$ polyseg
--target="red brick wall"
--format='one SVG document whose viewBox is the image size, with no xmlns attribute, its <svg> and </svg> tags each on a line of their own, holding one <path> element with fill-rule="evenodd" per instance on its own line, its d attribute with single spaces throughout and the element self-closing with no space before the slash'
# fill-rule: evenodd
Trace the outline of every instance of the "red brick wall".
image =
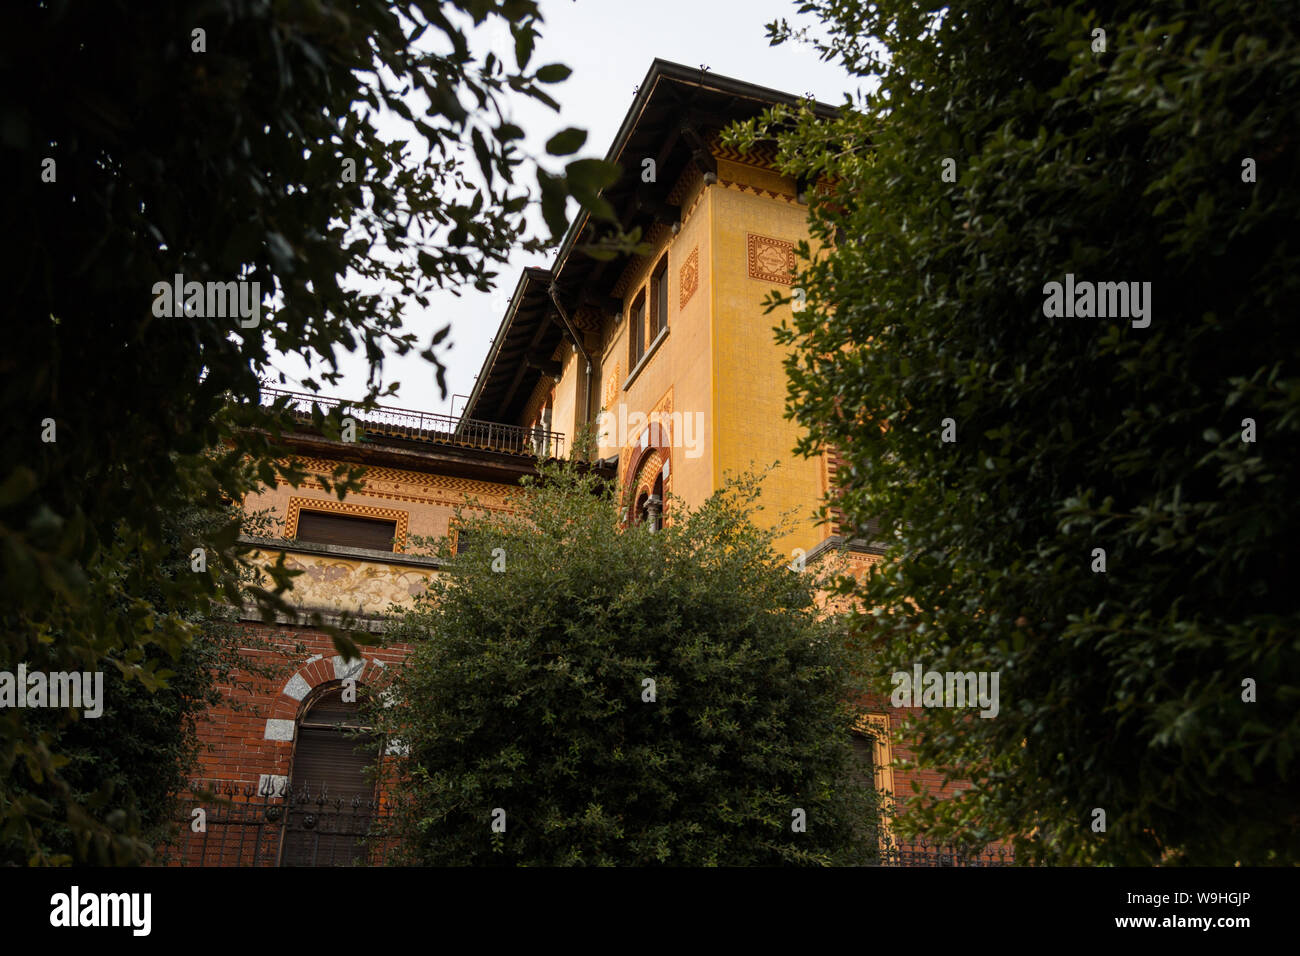
<svg viewBox="0 0 1300 956">
<path fill-rule="evenodd" d="M 887 699 L 864 697 L 855 704 L 861 713 L 888 715 L 891 740 L 893 779 L 893 794 L 898 817 L 906 813 L 906 803 L 917 796 L 912 783 L 920 787 L 921 792 L 945 797 L 950 796 L 955 789 L 966 789 L 969 783 L 959 778 L 944 784 L 944 774 L 940 769 L 916 767 L 916 757 L 910 745 L 907 726 L 918 718 L 924 720 L 925 708 L 900 708 L 892 706 Z"/>
<path fill-rule="evenodd" d="M 296 675 L 302 680 L 296 686 L 311 689 L 337 679 L 334 662 L 337 653 L 329 636 L 314 630 L 247 622 L 240 626 L 267 648 L 245 649 L 243 658 L 272 667 L 273 679 L 256 678 L 245 671 L 235 675 L 236 682 L 253 682 L 253 692 L 238 684 L 218 685 L 224 702 L 206 713 L 197 726 L 201 750 L 198 776 L 203 782 L 222 781 L 256 786 L 262 774 L 289 775 L 293 740 L 268 739 L 268 721 L 295 721 L 304 701 L 284 693 Z M 362 647 L 362 656 L 366 662 L 363 670 L 355 675 L 359 686 L 379 686 L 387 680 L 386 669 L 401 663 L 412 648 L 403 644 L 380 648 Z M 276 725 L 282 732 L 286 725 Z"/>
</svg>

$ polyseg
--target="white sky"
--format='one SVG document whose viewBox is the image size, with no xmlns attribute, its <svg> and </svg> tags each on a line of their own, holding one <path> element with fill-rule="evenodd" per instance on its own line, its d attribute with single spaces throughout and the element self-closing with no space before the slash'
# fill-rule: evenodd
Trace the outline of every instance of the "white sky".
<svg viewBox="0 0 1300 956">
<path fill-rule="evenodd" d="M 634 91 L 656 56 L 694 67 L 705 63 L 712 72 L 795 94 L 809 93 L 823 102 L 839 104 L 846 92 L 859 86 L 841 68 L 820 61 L 813 52 L 799 45 L 768 46 L 764 24 L 782 16 L 795 25 L 816 23 L 798 17 L 794 0 L 540 0 L 545 22 L 529 68 L 560 61 L 574 70 L 569 79 L 546 89 L 562 105 L 560 114 L 521 96 L 512 101 L 514 120 L 528 133 L 523 147 L 533 156 L 544 156 L 544 142 L 558 130 L 572 125 L 589 131 L 585 147 L 576 155 L 543 164 L 553 170 L 578 157 L 604 157 L 635 95 Z M 487 295 L 468 288 L 458 297 L 447 291 L 434 293 L 428 310 L 411 301 L 405 330 L 415 332 L 423 349 L 434 331 L 450 321 L 452 331 L 437 353 L 447 366 L 448 400 L 442 400 L 431 366 L 413 352 L 402 358 L 391 356 L 385 361 L 384 386 L 399 382 L 398 396 L 383 399 L 384 404 L 435 412 L 459 414 L 481 368 L 512 291 L 524 266 L 550 266 L 553 254 L 519 254 L 501 268 L 496 291 Z M 323 393 L 346 398 L 365 394 L 365 362 L 355 353 L 342 353 L 343 380 L 335 387 L 323 383 Z M 510 64 L 515 63 L 508 28 L 479 31 L 475 43 L 489 43 Z M 283 357 L 276 365 L 290 379 L 283 387 L 296 388 L 306 369 L 298 360 Z M 531 171 L 523 181 L 532 185 Z"/>
</svg>

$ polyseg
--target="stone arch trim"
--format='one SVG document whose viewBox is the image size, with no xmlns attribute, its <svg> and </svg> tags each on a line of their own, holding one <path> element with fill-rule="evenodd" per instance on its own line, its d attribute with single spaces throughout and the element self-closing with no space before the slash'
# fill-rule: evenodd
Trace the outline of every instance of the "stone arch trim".
<svg viewBox="0 0 1300 956">
<path fill-rule="evenodd" d="M 642 490 L 653 487 L 654 478 L 662 468 L 666 456 L 662 450 L 656 447 L 649 447 L 644 450 L 627 471 L 621 498 L 621 507 L 624 511 L 634 503 Z"/>
<path fill-rule="evenodd" d="M 361 660 L 344 661 L 341 655 L 328 657 L 318 654 L 308 658 L 288 679 L 271 705 L 271 715 L 266 721 L 263 739 L 291 744 L 295 737 L 296 724 L 305 704 L 317 688 L 352 677 L 359 683 L 375 688 L 386 683 L 389 676 L 386 665 L 376 658 L 368 657 L 363 653 Z"/>
<path fill-rule="evenodd" d="M 661 451 L 654 448 L 644 459 L 635 477 L 631 499 L 634 503 L 642 492 L 649 493 L 652 489 L 656 479 L 662 469 L 665 458 Z"/>
<path fill-rule="evenodd" d="M 643 493 L 652 493 L 657 478 L 664 474 L 662 513 L 662 521 L 668 521 L 668 497 L 671 491 L 671 475 L 664 475 L 665 468 L 670 460 L 667 449 L 651 447 L 645 450 L 636 461 L 634 467 L 629 469 L 621 495 L 620 513 L 626 515 Z M 630 516 L 623 522 L 626 527 L 633 523 Z"/>
</svg>

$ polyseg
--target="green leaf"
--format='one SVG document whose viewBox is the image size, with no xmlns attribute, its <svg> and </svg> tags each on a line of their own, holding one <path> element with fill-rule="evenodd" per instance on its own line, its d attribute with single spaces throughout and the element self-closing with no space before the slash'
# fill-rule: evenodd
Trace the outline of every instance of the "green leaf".
<svg viewBox="0 0 1300 956">
<path fill-rule="evenodd" d="M 512 24 L 511 29 L 515 42 L 515 52 L 518 69 L 522 71 L 527 67 L 533 53 L 535 37 L 535 31 L 531 24 L 526 23 L 522 24 Z"/>
<path fill-rule="evenodd" d="M 586 131 L 575 128 L 566 128 L 551 138 L 546 145 L 547 152 L 553 155 L 568 155 L 580 150 L 587 138 Z"/>
<path fill-rule="evenodd" d="M 545 223 L 553 236 L 557 237 L 563 234 L 567 227 L 566 205 L 567 193 L 563 177 L 558 177 L 538 169 L 538 182 L 541 195 L 541 209 Z"/>
<path fill-rule="evenodd" d="M 560 82 L 566 79 L 570 76 L 572 71 L 568 66 L 559 63 L 555 63 L 541 67 L 535 75 L 538 81 L 543 83 L 552 84 Z"/>
</svg>

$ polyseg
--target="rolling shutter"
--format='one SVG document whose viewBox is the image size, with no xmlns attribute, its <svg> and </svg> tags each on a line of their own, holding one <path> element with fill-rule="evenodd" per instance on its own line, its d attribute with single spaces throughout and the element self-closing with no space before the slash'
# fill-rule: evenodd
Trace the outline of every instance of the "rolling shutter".
<svg viewBox="0 0 1300 956">
<path fill-rule="evenodd" d="M 396 522 L 392 521 L 314 511 L 302 510 L 299 514 L 296 537 L 298 541 L 389 551 L 393 551 L 396 532 Z"/>
<path fill-rule="evenodd" d="M 348 866 L 364 862 L 368 853 L 366 838 L 371 828 L 375 785 L 366 772 L 378 762 L 381 738 L 373 734 L 357 735 L 361 726 L 360 705 L 342 701 L 342 687 L 335 687 L 317 699 L 299 723 L 295 739 L 290 791 L 295 797 L 285 816 L 285 831 L 281 866 Z"/>
<path fill-rule="evenodd" d="M 367 801 L 373 795 L 374 785 L 366 779 L 365 770 L 374 764 L 378 754 L 379 742 L 375 737 L 361 738 L 353 737 L 351 731 L 346 729 L 322 729 L 303 726 L 299 728 L 292 775 L 294 791 L 305 788 L 314 795 L 324 791 L 331 803 L 338 797 L 349 803 L 356 795 Z"/>
</svg>

